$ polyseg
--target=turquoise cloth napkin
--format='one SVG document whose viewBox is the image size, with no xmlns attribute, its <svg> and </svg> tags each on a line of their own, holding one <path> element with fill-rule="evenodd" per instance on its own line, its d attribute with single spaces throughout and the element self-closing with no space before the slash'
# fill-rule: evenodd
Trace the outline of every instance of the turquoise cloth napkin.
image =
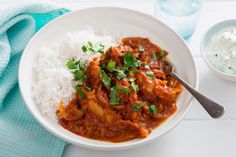
<svg viewBox="0 0 236 157">
<path fill-rule="evenodd" d="M 57 17 L 69 11 L 69 10 L 57 7 L 51 4 L 37 2 L 32 3 L 27 3 L 11 7 L 1 12 L 0 13 L 0 157 L 13 157 L 17 156 L 38 157 L 58 157 L 62 155 L 64 147 L 66 143 L 51 134 L 36 122 L 26 107 L 20 95 L 20 94 L 17 82 L 19 61 L 22 53 L 27 43 L 36 31 L 37 31 L 48 22 Z"/>
</svg>

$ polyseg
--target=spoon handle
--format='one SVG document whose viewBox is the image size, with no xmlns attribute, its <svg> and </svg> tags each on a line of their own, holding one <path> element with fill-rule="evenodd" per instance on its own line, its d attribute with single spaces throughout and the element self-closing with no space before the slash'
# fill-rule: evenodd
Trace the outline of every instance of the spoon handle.
<svg viewBox="0 0 236 157">
<path fill-rule="evenodd" d="M 211 100 L 200 93 L 192 87 L 186 82 L 181 78 L 174 72 L 172 72 L 171 75 L 172 76 L 176 79 L 181 82 L 181 83 L 195 98 L 203 107 L 210 115 L 213 118 L 220 118 L 224 113 L 224 107 Z"/>
</svg>

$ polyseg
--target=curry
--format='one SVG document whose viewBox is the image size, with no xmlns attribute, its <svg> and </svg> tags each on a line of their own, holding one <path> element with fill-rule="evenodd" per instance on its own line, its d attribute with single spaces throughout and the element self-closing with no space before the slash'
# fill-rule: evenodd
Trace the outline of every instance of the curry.
<svg viewBox="0 0 236 157">
<path fill-rule="evenodd" d="M 121 44 L 110 47 L 102 56 L 93 58 L 86 69 L 79 61 L 71 60 L 68 64 L 71 69 L 75 65 L 80 65 L 80 71 L 82 75 L 76 75 L 81 81 L 76 87 L 76 98 L 69 103 L 67 107 L 63 107 L 61 102 L 57 111 L 57 115 L 59 119 L 59 123 L 65 128 L 78 135 L 92 139 L 113 142 L 122 142 L 138 138 L 144 138 L 148 136 L 153 129 L 157 127 L 177 111 L 176 102 L 177 97 L 182 91 L 182 87 L 179 82 L 172 77 L 166 75 L 164 71 L 165 65 L 165 60 L 169 53 L 156 45 L 146 38 L 136 37 L 128 37 L 122 39 Z"/>
</svg>

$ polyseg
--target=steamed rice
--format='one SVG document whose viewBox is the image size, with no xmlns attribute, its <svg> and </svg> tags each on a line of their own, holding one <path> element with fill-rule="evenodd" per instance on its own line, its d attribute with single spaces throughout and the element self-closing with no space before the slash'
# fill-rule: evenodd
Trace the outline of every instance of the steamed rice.
<svg viewBox="0 0 236 157">
<path fill-rule="evenodd" d="M 62 40 L 63 41 L 51 43 L 42 47 L 39 51 L 39 55 L 35 63 L 34 68 L 34 80 L 32 88 L 32 96 L 36 104 L 40 106 L 43 114 L 47 114 L 51 118 L 55 120 L 57 119 L 56 112 L 60 101 L 62 99 L 63 105 L 67 105 L 69 101 L 73 99 L 75 91 L 74 88 L 73 76 L 67 68 L 66 65 L 67 60 L 71 58 L 80 59 L 87 65 L 91 59 L 95 56 L 99 56 L 101 53 L 88 52 L 84 53 L 81 48 L 83 45 L 87 45 L 87 42 L 90 41 L 93 43 L 100 42 L 105 46 L 105 50 L 111 46 L 117 43 L 116 40 L 109 35 L 99 35 L 90 30 L 82 30 L 84 31 L 72 32 L 68 32 Z"/>
</svg>

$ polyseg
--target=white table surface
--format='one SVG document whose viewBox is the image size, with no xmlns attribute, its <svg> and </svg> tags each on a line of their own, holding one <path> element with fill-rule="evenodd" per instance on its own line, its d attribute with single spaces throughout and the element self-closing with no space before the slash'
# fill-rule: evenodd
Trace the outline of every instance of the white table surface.
<svg viewBox="0 0 236 157">
<path fill-rule="evenodd" d="M 188 44 L 194 56 L 197 65 L 199 77 L 199 90 L 206 95 L 215 100 L 224 106 L 226 111 L 225 115 L 221 119 L 215 120 L 211 119 L 198 103 L 194 100 L 191 110 L 184 119 L 178 126 L 168 133 L 159 138 L 154 142 L 134 149 L 115 151 L 102 151 L 90 150 L 71 145 L 67 146 L 64 151 L 63 157 L 114 157 L 142 157 L 146 156 L 153 157 L 220 157 L 236 157 L 236 83 L 228 82 L 220 79 L 213 75 L 204 62 L 200 54 L 200 41 L 205 31 L 214 24 L 222 20 L 236 18 L 236 0 L 208 0 L 204 4 L 199 22 L 197 26 L 196 30 Z M 98 6 L 115 6 L 128 8 L 140 11 L 149 14 L 154 15 L 154 8 L 152 0 L 74 0 L 52 0 L 53 2 L 71 9 L 77 9 Z M 19 3 L 26 0 L 0 0 L 0 9 L 3 9 L 15 3 Z"/>
</svg>

